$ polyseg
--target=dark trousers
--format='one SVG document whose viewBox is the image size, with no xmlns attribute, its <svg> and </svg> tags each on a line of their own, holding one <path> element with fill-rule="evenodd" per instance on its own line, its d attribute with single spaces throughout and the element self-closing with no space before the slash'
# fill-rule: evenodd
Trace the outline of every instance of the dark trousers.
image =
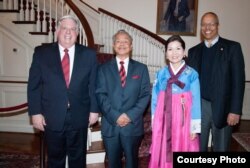
<svg viewBox="0 0 250 168">
<path fill-rule="evenodd" d="M 120 134 L 112 137 L 103 137 L 103 139 L 107 156 L 108 158 L 108 167 L 111 168 L 122 168 L 122 159 L 124 155 L 125 157 L 125 167 L 128 168 L 138 168 L 138 155 L 139 147 L 141 143 L 142 139 L 142 136 L 124 136 Z"/>
<path fill-rule="evenodd" d="M 202 107 L 201 124 L 201 128 L 200 145 L 200 149 L 202 152 L 206 152 L 208 149 L 208 143 L 210 132 L 211 129 L 212 137 L 212 150 L 215 152 L 222 152 L 229 151 L 231 141 L 232 131 L 232 127 L 230 126 L 226 126 L 220 129 L 215 126 L 213 122 L 212 115 L 212 113 L 211 102 L 206 100 L 202 99 Z"/>
<path fill-rule="evenodd" d="M 47 129 L 45 129 L 45 136 L 47 148 L 48 158 L 48 168 L 65 168 L 66 155 L 67 157 L 68 155 L 68 160 L 69 168 L 86 168 L 86 154 L 87 132 L 87 128 L 75 129 L 71 126 L 71 116 L 70 111 L 68 111 L 65 123 L 65 128 L 61 131 L 54 131 Z"/>
</svg>

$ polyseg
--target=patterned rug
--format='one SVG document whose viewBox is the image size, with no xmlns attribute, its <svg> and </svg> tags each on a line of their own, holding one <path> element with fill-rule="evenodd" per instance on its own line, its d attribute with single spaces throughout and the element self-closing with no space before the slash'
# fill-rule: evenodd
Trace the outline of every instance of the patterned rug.
<svg viewBox="0 0 250 168">
<path fill-rule="evenodd" d="M 235 140 L 247 151 L 250 152 L 250 133 L 233 133 L 233 135 L 232 135 Z"/>
<path fill-rule="evenodd" d="M 0 167 L 3 168 L 39 168 L 39 155 L 24 154 L 16 153 L 0 152 Z"/>
</svg>

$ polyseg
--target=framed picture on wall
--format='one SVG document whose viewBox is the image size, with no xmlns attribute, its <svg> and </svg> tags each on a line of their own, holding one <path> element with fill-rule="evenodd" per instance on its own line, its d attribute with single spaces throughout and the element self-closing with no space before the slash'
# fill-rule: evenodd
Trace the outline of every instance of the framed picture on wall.
<svg viewBox="0 0 250 168">
<path fill-rule="evenodd" d="M 198 4 L 198 0 L 158 0 L 157 11 L 157 26 L 156 31 L 158 35 L 169 35 L 174 34 L 190 36 L 196 36 L 197 26 L 197 16 Z"/>
</svg>

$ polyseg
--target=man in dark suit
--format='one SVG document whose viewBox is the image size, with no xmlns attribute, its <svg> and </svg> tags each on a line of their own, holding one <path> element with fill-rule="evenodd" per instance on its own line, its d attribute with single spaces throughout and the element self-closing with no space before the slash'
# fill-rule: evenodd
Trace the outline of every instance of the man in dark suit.
<svg viewBox="0 0 250 168">
<path fill-rule="evenodd" d="M 218 31 L 219 25 L 219 20 L 217 15 L 211 11 L 203 15 L 201 21 L 201 31 L 204 41 L 189 50 L 187 61 L 187 64 L 197 70 L 200 76 L 201 90 L 202 104 L 201 143 L 201 151 L 207 151 L 209 135 L 211 129 L 212 135 L 213 151 L 229 151 L 230 143 L 232 132 L 232 126 L 233 126 L 239 123 L 240 116 L 242 113 L 242 108 L 245 84 L 245 78 L 244 59 L 240 44 L 238 42 L 232 41 L 219 37 Z"/>
<path fill-rule="evenodd" d="M 181 32 L 185 32 L 186 30 L 186 19 L 190 14 L 190 12 L 187 0 L 170 0 L 167 10 L 164 17 L 165 22 L 168 23 L 168 31 Z"/>
<path fill-rule="evenodd" d="M 148 104 L 150 97 L 150 83 L 148 69 L 145 65 L 134 60 L 129 57 L 132 50 L 132 38 L 125 30 L 119 30 L 113 37 L 113 48 L 117 57 L 99 67 L 97 77 L 97 85 L 96 92 L 97 98 L 102 114 L 101 130 L 107 156 L 109 168 L 122 168 L 122 157 L 125 156 L 125 162 L 126 168 L 138 168 L 138 152 L 144 131 L 143 120 L 143 114 Z"/>
<path fill-rule="evenodd" d="M 65 167 L 65 159 L 67 154 L 68 158 L 69 168 L 82 168 L 86 167 L 86 155 L 87 133 L 88 125 L 96 122 L 98 117 L 98 107 L 95 96 L 95 83 L 97 68 L 96 54 L 95 51 L 84 46 L 75 43 L 79 32 L 79 22 L 72 16 L 68 15 L 62 17 L 58 22 L 56 33 L 58 42 L 36 47 L 33 56 L 33 61 L 31 65 L 28 83 L 28 96 L 29 114 L 31 117 L 34 128 L 45 131 L 45 137 L 47 146 L 48 158 L 48 168 L 60 168 Z M 64 56 L 67 61 L 66 64 L 64 60 Z"/>
</svg>

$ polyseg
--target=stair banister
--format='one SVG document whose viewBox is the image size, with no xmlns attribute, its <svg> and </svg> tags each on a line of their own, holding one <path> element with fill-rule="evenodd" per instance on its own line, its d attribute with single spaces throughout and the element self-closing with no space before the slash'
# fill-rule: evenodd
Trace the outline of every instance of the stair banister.
<svg viewBox="0 0 250 168">
<path fill-rule="evenodd" d="M 106 14 L 121 21 L 122 22 L 123 22 L 143 32 L 153 38 L 160 42 L 160 43 L 164 44 L 165 42 L 165 40 L 164 39 L 149 31 L 145 29 L 144 28 L 137 25 L 125 19 L 111 13 L 101 8 L 97 9 L 101 12 Z"/>
</svg>

